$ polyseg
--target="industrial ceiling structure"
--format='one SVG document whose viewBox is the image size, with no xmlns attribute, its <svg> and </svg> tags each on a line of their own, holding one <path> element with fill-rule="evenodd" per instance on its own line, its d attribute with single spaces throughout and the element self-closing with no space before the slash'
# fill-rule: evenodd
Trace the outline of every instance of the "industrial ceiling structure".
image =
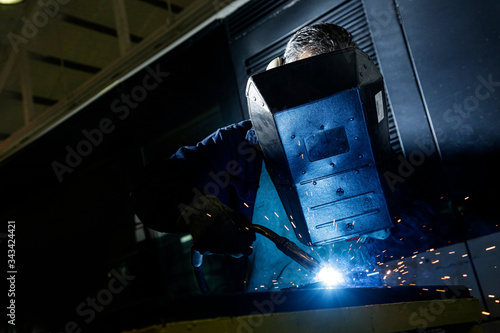
<svg viewBox="0 0 500 333">
<path fill-rule="evenodd" d="M 0 161 L 4 160 L 20 149 L 45 133 L 88 103 L 136 70 L 149 60 L 166 52 L 213 20 L 223 17 L 247 1 L 215 0 L 56 0 L 26 0 L 16 4 L 0 4 L 0 118 Z"/>
</svg>

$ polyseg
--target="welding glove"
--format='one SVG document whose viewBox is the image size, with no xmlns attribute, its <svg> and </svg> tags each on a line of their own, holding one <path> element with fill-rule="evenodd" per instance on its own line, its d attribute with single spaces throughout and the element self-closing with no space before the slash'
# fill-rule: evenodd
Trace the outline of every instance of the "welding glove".
<svg viewBox="0 0 500 333">
<path fill-rule="evenodd" d="M 215 195 L 206 195 L 195 199 L 190 205 L 184 207 L 177 222 L 180 230 L 187 230 L 193 236 L 192 245 L 193 249 L 204 255 L 211 254 L 223 254 L 230 255 L 237 258 L 244 256 L 249 256 L 252 252 L 251 244 L 255 241 L 256 237 L 254 232 L 245 227 L 251 223 L 246 216 L 233 210 L 224 204 Z"/>
</svg>

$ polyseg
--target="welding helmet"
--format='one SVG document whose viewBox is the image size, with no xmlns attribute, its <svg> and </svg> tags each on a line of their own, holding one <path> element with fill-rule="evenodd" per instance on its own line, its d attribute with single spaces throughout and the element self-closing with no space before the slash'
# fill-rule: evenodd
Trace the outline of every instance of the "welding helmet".
<svg viewBox="0 0 500 333">
<path fill-rule="evenodd" d="M 304 59 L 264 71 L 249 78 L 246 90 L 250 117 L 263 153 L 266 167 L 275 186 L 298 240 L 306 245 L 317 246 L 370 234 L 387 235 L 387 231 L 392 225 L 381 180 L 379 176 L 390 149 L 387 113 L 382 75 L 370 58 L 358 48 L 349 48 Z"/>
</svg>

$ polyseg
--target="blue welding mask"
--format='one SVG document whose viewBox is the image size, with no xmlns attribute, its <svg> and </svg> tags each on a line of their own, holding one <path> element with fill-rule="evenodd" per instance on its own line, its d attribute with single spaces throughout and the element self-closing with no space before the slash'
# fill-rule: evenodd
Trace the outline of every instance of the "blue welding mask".
<svg viewBox="0 0 500 333">
<path fill-rule="evenodd" d="M 392 225 L 381 180 L 379 175 L 384 169 L 384 163 L 390 156 L 390 149 L 387 112 L 382 75 L 367 55 L 356 47 L 312 57 L 267 70 L 249 78 L 246 90 L 250 117 L 263 153 L 266 167 L 276 188 L 298 240 L 306 245 L 323 245 L 341 240 L 376 234 L 387 235 L 387 231 Z"/>
</svg>

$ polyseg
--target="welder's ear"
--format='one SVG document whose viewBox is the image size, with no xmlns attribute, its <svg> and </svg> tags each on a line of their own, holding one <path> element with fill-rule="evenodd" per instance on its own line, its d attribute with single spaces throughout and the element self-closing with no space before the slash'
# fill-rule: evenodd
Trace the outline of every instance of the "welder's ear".
<svg viewBox="0 0 500 333">
<path fill-rule="evenodd" d="M 283 65 L 283 59 L 280 57 L 276 57 L 278 58 L 273 59 L 268 65 L 266 69 L 267 70 L 269 70 Z"/>
</svg>

